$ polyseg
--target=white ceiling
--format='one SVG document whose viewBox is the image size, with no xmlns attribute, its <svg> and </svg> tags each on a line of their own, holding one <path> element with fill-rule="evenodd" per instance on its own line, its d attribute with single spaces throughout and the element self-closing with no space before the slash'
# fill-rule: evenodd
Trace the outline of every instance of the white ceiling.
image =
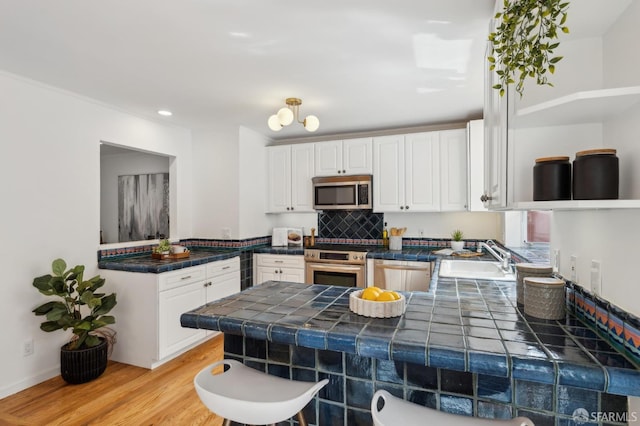
<svg viewBox="0 0 640 426">
<path fill-rule="evenodd" d="M 110 104 L 134 114 L 195 129 L 221 125 L 242 125 L 275 139 L 284 139 L 464 121 L 482 116 L 484 62 L 483 57 L 494 0 L 326 0 L 322 1 L 286 0 L 123 0 L 101 1 L 73 0 L 0 0 L 0 69 L 49 84 Z M 302 97 L 301 116 L 313 114 L 320 118 L 320 129 L 312 135 L 295 123 L 277 133 L 268 130 L 267 118 L 283 106 L 286 97 Z M 167 119 L 157 115 L 157 109 L 169 109 L 175 114 Z"/>
</svg>

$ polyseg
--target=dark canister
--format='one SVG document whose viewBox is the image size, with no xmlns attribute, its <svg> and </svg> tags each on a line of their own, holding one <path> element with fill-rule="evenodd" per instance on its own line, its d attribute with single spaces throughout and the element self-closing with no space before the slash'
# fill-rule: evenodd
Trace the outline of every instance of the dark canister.
<svg viewBox="0 0 640 426">
<path fill-rule="evenodd" d="M 567 200 L 571 200 L 571 164 L 568 157 L 561 156 L 549 157 L 539 158 L 535 160 L 536 163 L 533 170 L 533 201 Z"/>
<path fill-rule="evenodd" d="M 595 149 L 577 152 L 573 165 L 573 198 L 577 200 L 602 199 L 618 199 L 619 195 L 619 162 L 615 149 Z"/>
</svg>

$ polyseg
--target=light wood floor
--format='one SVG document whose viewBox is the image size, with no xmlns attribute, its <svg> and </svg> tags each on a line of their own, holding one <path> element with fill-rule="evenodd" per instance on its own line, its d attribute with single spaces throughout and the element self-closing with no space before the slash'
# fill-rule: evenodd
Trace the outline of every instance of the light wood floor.
<svg viewBox="0 0 640 426">
<path fill-rule="evenodd" d="M 48 426 L 53 425 L 192 425 L 222 425 L 222 419 L 209 412 L 200 401 L 193 386 L 193 379 L 199 370 L 223 357 L 223 335 L 221 334 L 154 370 L 150 370 L 110 361 L 106 370 L 97 380 L 79 385 L 67 385 L 59 376 L 18 393 L 0 400 L 0 425 Z"/>
</svg>

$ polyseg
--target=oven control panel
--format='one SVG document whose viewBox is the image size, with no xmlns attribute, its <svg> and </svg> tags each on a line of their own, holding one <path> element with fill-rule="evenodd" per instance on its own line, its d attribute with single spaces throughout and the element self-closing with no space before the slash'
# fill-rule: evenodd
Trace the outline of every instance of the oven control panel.
<svg viewBox="0 0 640 426">
<path fill-rule="evenodd" d="M 364 264 L 366 261 L 366 252 L 339 251 L 335 250 L 305 249 L 304 254 L 305 261 L 310 262 L 334 263 L 357 264 Z"/>
</svg>

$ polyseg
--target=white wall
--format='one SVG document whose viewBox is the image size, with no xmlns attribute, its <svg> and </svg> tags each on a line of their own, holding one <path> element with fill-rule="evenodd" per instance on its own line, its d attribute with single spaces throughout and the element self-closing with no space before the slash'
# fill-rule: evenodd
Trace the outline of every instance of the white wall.
<svg viewBox="0 0 640 426">
<path fill-rule="evenodd" d="M 407 227 L 405 237 L 416 237 L 449 238 L 452 231 L 459 229 L 463 231 L 465 239 L 492 239 L 504 241 L 503 234 L 502 214 L 493 212 L 444 212 L 442 213 L 386 213 L 384 217 L 388 228 L 394 227 L 398 228 Z"/>
<path fill-rule="evenodd" d="M 193 164 L 194 174 L 193 183 L 194 199 L 194 212 L 193 237 L 202 238 L 223 239 L 223 228 L 229 228 L 231 232 L 231 238 L 239 238 L 239 201 L 240 197 L 239 178 L 239 154 L 238 131 L 237 127 L 226 126 L 205 130 L 194 131 L 193 140 Z"/>
<path fill-rule="evenodd" d="M 118 242 L 118 176 L 163 173 L 169 173 L 170 161 L 169 157 L 133 151 L 128 153 L 106 155 L 101 153 L 100 160 L 100 222 L 103 240 L 106 243 Z"/>
<path fill-rule="evenodd" d="M 2 242 L 0 250 L 0 261 L 4 273 L 3 294 L 0 300 L 0 323 L 4 324 L 0 346 L 0 398 L 59 374 L 59 348 L 69 337 L 62 332 L 46 333 L 38 329 L 42 320 L 30 311 L 45 300 L 32 285 L 33 277 L 49 273 L 52 260 L 62 256 L 70 265 L 85 264 L 88 274 L 98 274 L 96 251 L 99 247 L 100 213 L 100 168 L 99 142 L 104 141 L 148 151 L 160 152 L 177 158 L 173 165 L 176 178 L 175 221 L 172 235 L 191 235 L 191 149 L 190 132 L 185 129 L 167 126 L 132 116 L 98 103 L 4 73 L 0 73 L 0 138 L 3 150 L 0 161 L 0 198 L 2 202 Z M 24 340 L 34 339 L 34 354 L 23 358 L 22 349 Z"/>
</svg>

